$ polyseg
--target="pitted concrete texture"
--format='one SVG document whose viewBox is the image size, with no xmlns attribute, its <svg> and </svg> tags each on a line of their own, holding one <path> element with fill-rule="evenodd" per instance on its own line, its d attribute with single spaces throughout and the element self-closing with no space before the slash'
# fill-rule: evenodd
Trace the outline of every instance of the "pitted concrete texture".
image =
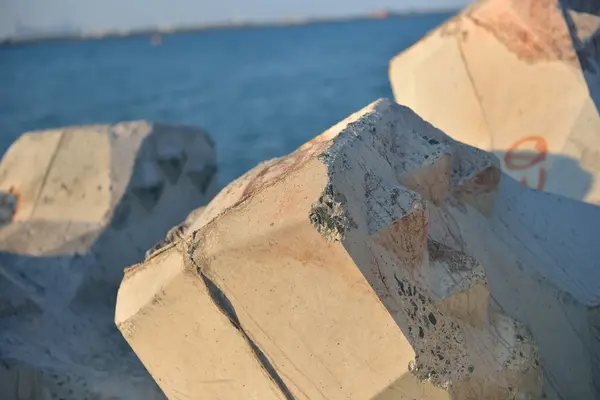
<svg viewBox="0 0 600 400">
<path fill-rule="evenodd" d="M 598 42 L 600 35 L 600 19 L 598 2 L 590 0 L 480 0 L 430 33 L 414 45 L 391 60 L 389 75 L 396 101 L 409 107 L 425 119 L 455 139 L 494 153 L 499 157 L 502 170 L 529 187 L 600 205 L 600 117 L 598 113 L 600 102 L 600 57 Z"/>
<path fill-rule="evenodd" d="M 215 151 L 208 135 L 197 129 L 180 126 L 156 124 L 141 121 L 107 125 L 73 127 L 25 134 L 10 147 L 0 165 L 0 213 L 3 224 L 0 228 L 0 398 L 9 400 L 50 399 L 158 399 L 164 396 L 114 326 L 113 320 L 117 289 L 125 267 L 144 259 L 145 251 L 165 235 L 169 228 L 186 217 L 190 211 L 208 202 L 217 190 Z"/>
<path fill-rule="evenodd" d="M 528 189 L 501 172 L 495 156 L 452 140 L 408 109 L 388 100 L 378 100 L 286 157 L 263 163 L 225 188 L 189 226 L 181 238 L 126 271 L 117 299 L 115 323 L 167 396 L 172 399 L 461 399 L 590 399 L 598 397 L 598 304 L 600 297 L 600 248 L 595 230 L 600 223 L 599 207 Z"/>
</svg>

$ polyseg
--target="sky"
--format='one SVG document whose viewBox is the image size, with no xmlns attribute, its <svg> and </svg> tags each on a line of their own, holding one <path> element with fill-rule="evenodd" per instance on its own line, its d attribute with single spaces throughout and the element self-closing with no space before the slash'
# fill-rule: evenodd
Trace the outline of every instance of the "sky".
<svg viewBox="0 0 600 400">
<path fill-rule="evenodd" d="M 383 9 L 392 10 L 446 8 L 458 8 L 464 6 L 469 0 L 0 0 L 0 37 L 12 36 L 18 26 L 46 30 L 52 30 L 62 26 L 70 26 L 87 31 L 130 29 L 167 25 L 177 26 L 204 23 L 212 23 L 236 20 L 261 21 L 319 16 L 323 17 L 362 14 Z"/>
</svg>

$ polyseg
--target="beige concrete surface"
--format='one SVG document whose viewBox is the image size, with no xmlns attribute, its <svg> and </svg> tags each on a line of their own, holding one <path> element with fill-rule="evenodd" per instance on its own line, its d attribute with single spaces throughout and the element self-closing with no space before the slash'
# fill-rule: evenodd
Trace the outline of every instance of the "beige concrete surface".
<svg viewBox="0 0 600 400">
<path fill-rule="evenodd" d="M 600 203 L 600 120 L 598 112 L 600 97 L 600 55 L 597 50 L 600 22 L 596 1 L 523 0 L 482 0 L 476 2 L 391 60 L 389 75 L 395 98 L 398 103 L 408 106 L 425 119 L 455 139 L 495 153 L 499 157 L 503 171 L 530 187 L 593 203 Z"/>
<path fill-rule="evenodd" d="M 143 260 L 146 250 L 163 237 L 169 228 L 186 217 L 191 210 L 207 203 L 217 190 L 215 151 L 208 135 L 195 128 L 138 121 L 109 125 L 81 126 L 23 134 L 7 151 L 0 164 L 0 213 L 3 223 L 0 229 L 0 400 L 87 399 L 161 399 L 163 395 L 113 325 L 113 315 L 117 289 L 126 266 Z"/>
<path fill-rule="evenodd" d="M 119 290 L 114 322 L 169 399 L 376 399 L 381 400 L 446 399 L 590 399 L 598 397 L 598 306 L 600 295 L 600 250 L 596 233 L 600 220 L 600 207 L 528 189 L 502 172 L 495 156 L 454 141 L 406 107 L 380 99 L 287 156 L 263 163 L 225 188 L 187 228 L 178 239 L 149 255 L 145 262 L 128 269 Z"/>
</svg>

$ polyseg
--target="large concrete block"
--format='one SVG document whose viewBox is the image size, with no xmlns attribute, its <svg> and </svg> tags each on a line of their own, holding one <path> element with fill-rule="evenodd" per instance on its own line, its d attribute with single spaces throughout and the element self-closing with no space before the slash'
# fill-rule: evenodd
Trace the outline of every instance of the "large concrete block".
<svg viewBox="0 0 600 400">
<path fill-rule="evenodd" d="M 0 399 L 148 399 L 164 397 L 115 328 L 113 320 L 117 289 L 125 267 L 144 259 L 145 251 L 160 239 L 171 226 L 184 219 L 189 211 L 208 202 L 217 191 L 215 153 L 211 139 L 199 129 L 142 122 L 133 122 L 114 125 L 83 126 L 24 134 L 11 146 L 0 163 L 0 213 L 3 223 L 0 232 Z"/>
<path fill-rule="evenodd" d="M 435 30 L 391 61 L 389 75 L 395 98 L 401 104 L 408 106 L 425 119 L 457 140 L 498 154 L 503 171 L 530 187 L 593 203 L 600 203 L 600 118 L 598 112 L 600 97 L 600 55 L 598 48 L 600 21 L 598 2 L 590 0 L 480 0 Z"/>
<path fill-rule="evenodd" d="M 600 246 L 596 232 L 600 219 L 600 207 L 529 189 L 501 172 L 496 157 L 453 140 L 408 109 L 388 100 L 380 99 L 289 155 L 260 165 L 224 189 L 178 239 L 151 254 L 146 261 L 127 270 L 118 294 L 115 321 L 122 333 L 169 399 L 461 399 L 554 399 L 591 399 L 599 397 L 598 355 L 600 348 L 597 311 L 600 298 Z"/>
</svg>

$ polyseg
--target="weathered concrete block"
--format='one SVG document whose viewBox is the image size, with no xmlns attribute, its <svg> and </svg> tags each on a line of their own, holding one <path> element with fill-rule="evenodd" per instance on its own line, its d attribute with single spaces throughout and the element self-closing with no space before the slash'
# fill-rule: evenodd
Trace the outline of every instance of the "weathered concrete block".
<svg viewBox="0 0 600 400">
<path fill-rule="evenodd" d="M 595 232 L 600 220 L 599 207 L 528 189 L 501 172 L 496 157 L 452 140 L 407 108 L 383 99 L 361 110 L 290 155 L 263 163 L 225 188 L 189 226 L 183 237 L 151 255 L 146 261 L 127 270 L 118 294 L 115 321 L 122 333 L 169 398 L 222 399 L 538 399 L 544 393 L 550 398 L 592 399 L 598 396 L 598 324 L 596 315 L 600 294 L 600 243 Z"/>
<path fill-rule="evenodd" d="M 10 147 L 0 164 L 1 217 L 4 224 L 0 229 L 0 399 L 147 399 L 164 397 L 115 328 L 113 321 L 116 293 L 125 267 L 144 259 L 145 251 L 160 239 L 169 228 L 184 218 L 190 210 L 208 202 L 217 190 L 215 152 L 210 138 L 200 130 L 180 126 L 133 122 L 114 125 L 83 126 L 25 134 Z"/>
<path fill-rule="evenodd" d="M 416 44 L 393 59 L 390 64 L 389 74 L 395 98 L 401 104 L 408 106 L 425 119 L 457 140 L 493 152 L 499 156 L 503 171 L 530 187 L 593 203 L 600 203 L 600 118 L 598 112 L 600 97 L 600 55 L 598 48 L 600 21 L 597 2 L 589 0 L 576 1 L 562 0 L 480 0 L 429 34 Z"/>
</svg>

